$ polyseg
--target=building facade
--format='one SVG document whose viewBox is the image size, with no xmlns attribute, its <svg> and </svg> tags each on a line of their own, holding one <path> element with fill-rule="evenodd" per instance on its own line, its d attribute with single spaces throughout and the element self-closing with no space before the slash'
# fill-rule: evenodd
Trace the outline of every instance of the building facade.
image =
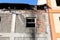
<svg viewBox="0 0 60 40">
<path fill-rule="evenodd" d="M 42 4 L 40 1 L 41 0 L 38 0 L 37 5 L 41 5 L 46 4 L 51 8 L 44 10 L 39 10 L 32 8 L 35 10 L 25 10 L 27 9 L 23 10 L 19 9 L 21 10 L 9 10 L 5 11 L 2 9 L 0 9 L 0 40 L 60 40 L 60 13 L 59 15 L 60 11 L 60 7 L 58 6 L 60 6 L 59 2 L 60 2 L 59 0 L 52 0 L 54 1 L 50 0 L 43 0 Z"/>
<path fill-rule="evenodd" d="M 51 33 L 51 37 L 52 39 L 50 40 L 60 40 L 60 25 L 59 21 L 60 15 L 60 3 L 59 5 L 60 0 L 52 0 L 54 1 L 50 0 L 47 0 L 48 5 L 52 8 L 48 10 L 49 12 L 50 25 Z"/>
</svg>

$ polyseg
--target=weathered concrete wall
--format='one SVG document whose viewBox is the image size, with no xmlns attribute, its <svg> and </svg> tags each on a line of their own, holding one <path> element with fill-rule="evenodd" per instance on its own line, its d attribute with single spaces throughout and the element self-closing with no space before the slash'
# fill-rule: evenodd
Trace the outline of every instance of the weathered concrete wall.
<svg viewBox="0 0 60 40">
<path fill-rule="evenodd" d="M 0 25 L 0 33 L 7 33 L 11 32 L 11 19 L 13 17 L 9 14 L 2 14 L 0 13 L 1 20 Z"/>
<path fill-rule="evenodd" d="M 21 37 L 21 34 L 20 37 L 16 37 L 15 40 L 35 40 L 36 39 L 36 40 L 47 40 L 47 35 L 48 35 L 48 33 L 47 34 L 46 27 L 45 26 L 46 26 L 46 23 L 45 23 L 45 18 L 44 18 L 46 15 L 44 15 L 43 13 L 46 13 L 44 10 L 41 11 L 41 10 L 36 11 L 36 10 L 30 10 L 28 11 L 28 10 L 18 10 L 16 11 L 16 22 L 15 22 L 16 25 L 15 25 L 15 28 L 14 28 L 15 30 L 14 30 L 14 33 L 19 33 L 19 34 L 22 33 L 23 35 L 25 34 L 27 36 Z M 12 19 L 12 13 L 11 14 L 8 13 L 7 14 L 4 14 L 4 13 L 2 14 L 0 13 L 0 16 L 1 16 L 1 23 L 0 23 L 0 33 L 3 33 L 4 32 L 4 33 L 9 33 L 10 32 L 11 33 L 11 22 L 13 21 L 11 19 Z M 28 28 L 26 27 L 26 17 L 36 17 L 36 23 L 35 23 L 35 28 Z M 33 31 L 32 30 L 35 30 L 35 34 L 34 34 L 36 38 L 32 38 L 33 37 Z M 19 36 L 16 34 L 16 36 Z M 25 33 L 23 34 L 23 33 Z M 26 37 L 28 37 L 26 38 Z M 30 37 L 32 37 L 30 38 Z M 47 19 L 48 20 L 48 19 Z M 21 37 L 21 38 L 20 38 Z M 25 37 L 25 38 L 24 37 Z M 3 39 L 4 40 L 4 39 Z M 8 40 L 8 39 L 7 40 Z"/>
</svg>

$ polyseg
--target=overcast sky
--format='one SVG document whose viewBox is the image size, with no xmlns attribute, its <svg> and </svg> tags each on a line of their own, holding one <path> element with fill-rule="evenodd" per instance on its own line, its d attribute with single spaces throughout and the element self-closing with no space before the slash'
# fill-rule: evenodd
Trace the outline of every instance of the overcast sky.
<svg viewBox="0 0 60 40">
<path fill-rule="evenodd" d="M 0 3 L 23 3 L 35 5 L 37 4 L 37 0 L 0 0 Z"/>
</svg>

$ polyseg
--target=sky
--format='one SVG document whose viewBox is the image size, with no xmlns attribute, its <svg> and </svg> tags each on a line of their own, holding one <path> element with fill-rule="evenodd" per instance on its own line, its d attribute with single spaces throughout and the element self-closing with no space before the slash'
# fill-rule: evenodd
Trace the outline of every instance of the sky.
<svg viewBox="0 0 60 40">
<path fill-rule="evenodd" d="M 32 5 L 37 5 L 37 0 L 0 0 L 0 3 L 24 3 Z"/>
</svg>

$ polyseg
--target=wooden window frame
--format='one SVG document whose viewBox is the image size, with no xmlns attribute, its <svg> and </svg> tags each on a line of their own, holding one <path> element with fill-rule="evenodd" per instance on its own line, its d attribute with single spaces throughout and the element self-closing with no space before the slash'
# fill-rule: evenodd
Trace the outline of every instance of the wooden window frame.
<svg viewBox="0 0 60 40">
<path fill-rule="evenodd" d="M 50 22 L 50 26 L 51 36 L 51 40 L 57 40 L 57 38 L 60 38 L 60 33 L 56 33 L 55 28 L 53 16 L 53 14 L 60 14 L 60 13 L 54 13 L 50 12 L 49 15 Z"/>
</svg>

